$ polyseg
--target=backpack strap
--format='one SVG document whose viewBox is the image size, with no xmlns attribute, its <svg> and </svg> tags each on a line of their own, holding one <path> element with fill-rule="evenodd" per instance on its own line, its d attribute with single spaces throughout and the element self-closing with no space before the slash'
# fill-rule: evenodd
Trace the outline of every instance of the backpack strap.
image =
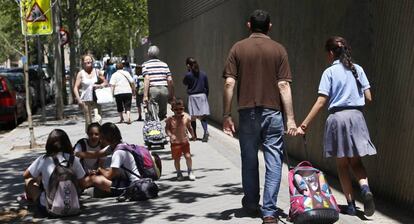
<svg viewBox="0 0 414 224">
<path fill-rule="evenodd" d="M 69 160 L 63 160 L 62 162 L 67 161 L 67 166 L 65 167 L 69 167 L 73 164 L 74 160 L 74 155 L 70 155 L 69 158 Z M 56 155 L 55 154 L 52 158 L 54 162 L 55 166 L 62 166 L 61 162 L 60 163 Z"/>
<path fill-rule="evenodd" d="M 135 156 L 134 156 L 130 145 L 126 143 L 119 143 L 115 148 L 115 150 L 120 150 L 128 152 L 133 156 L 135 164 L 138 170 L 138 165 L 136 159 L 135 161 Z M 131 170 L 122 165 L 121 164 L 121 168 L 128 172 L 129 173 L 141 179 L 142 177 L 138 174 L 137 174 Z"/>
<path fill-rule="evenodd" d="M 68 167 L 72 166 L 72 165 L 74 162 L 75 156 L 71 154 L 69 158 L 69 160 L 67 166 Z"/>
<path fill-rule="evenodd" d="M 57 157 L 56 156 L 55 154 L 52 158 L 54 162 L 55 166 L 61 165 L 60 164 L 60 163 Z"/>
<path fill-rule="evenodd" d="M 132 171 L 125 167 L 126 166 L 121 165 L 121 168 L 128 172 L 129 173 L 139 178 L 139 179 L 143 178 L 141 176 Z"/>
<path fill-rule="evenodd" d="M 80 145 L 81 146 L 81 150 L 82 152 L 86 152 L 87 150 L 86 141 L 88 140 L 85 138 L 81 138 L 83 139 L 78 140 L 78 142 L 76 143 L 74 148 L 76 148 L 77 145 Z M 82 166 L 86 173 L 86 170 L 87 172 L 85 161 L 83 158 L 80 158 L 80 162 Z"/>
<path fill-rule="evenodd" d="M 87 139 L 85 138 L 81 138 L 83 139 L 78 140 L 74 147 L 75 149 L 77 145 L 80 145 L 81 146 L 81 150 L 82 152 L 86 152 L 87 151 L 86 147 L 86 143 Z"/>
</svg>

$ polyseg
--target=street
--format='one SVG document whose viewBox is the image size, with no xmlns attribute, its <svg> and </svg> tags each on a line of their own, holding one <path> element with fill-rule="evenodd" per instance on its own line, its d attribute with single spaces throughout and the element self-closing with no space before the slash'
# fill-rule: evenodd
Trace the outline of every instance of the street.
<svg viewBox="0 0 414 224">
<path fill-rule="evenodd" d="M 34 216 L 31 212 L 27 212 L 27 205 L 17 202 L 16 198 L 23 193 L 23 172 L 37 156 L 44 152 L 43 148 L 32 150 L 27 149 L 29 138 L 27 123 L 23 123 L 17 128 L 7 133 L 0 134 L 0 205 L 1 209 L 0 222 L 14 223 L 27 222 L 58 223 L 160 223 L 261 223 L 261 219 L 248 217 L 241 208 L 242 191 L 240 173 L 240 160 L 238 140 L 224 135 L 221 130 L 209 126 L 211 137 L 207 144 L 200 141 L 190 142 L 193 159 L 193 164 L 196 181 L 185 180 L 180 182 L 176 182 L 176 176 L 168 145 L 164 149 L 156 151 L 162 159 L 163 164 L 162 177 L 157 183 L 160 188 L 159 198 L 143 202 L 118 202 L 113 198 L 91 198 L 86 195 L 82 195 L 83 209 L 81 215 L 73 217 L 54 219 L 48 219 Z M 66 131 L 74 144 L 79 138 L 83 137 L 84 122 L 75 104 L 65 107 L 66 120 L 56 121 L 52 119 L 54 114 L 52 106 L 48 106 L 48 120 L 45 124 L 38 121 L 39 117 L 35 116 L 35 130 L 36 142 L 41 145 L 45 143 L 49 132 L 57 127 Z M 363 216 L 361 202 L 356 202 L 359 209 L 357 216 L 353 217 L 341 214 L 338 223 L 414 223 L 414 217 L 407 212 L 399 212 L 395 206 L 378 199 L 376 214 L 368 219 Z M 135 121 L 131 125 L 123 124 L 118 124 L 124 139 L 127 143 L 143 144 L 142 128 L 144 123 Z M 286 218 L 289 211 L 289 198 L 287 178 L 287 167 L 284 163 L 281 189 L 278 198 L 278 206 L 281 210 L 282 223 L 287 223 Z M 328 180 L 339 204 L 344 206 L 345 202 L 338 181 L 328 175 Z M 119 119 L 115 106 L 103 106 L 104 122 L 115 122 Z M 137 119 L 136 108 L 132 112 L 132 119 Z M 264 168 L 261 162 L 261 180 L 263 180 Z M 186 168 L 182 158 L 182 169 Z M 197 132 L 201 134 L 201 124 Z"/>
</svg>

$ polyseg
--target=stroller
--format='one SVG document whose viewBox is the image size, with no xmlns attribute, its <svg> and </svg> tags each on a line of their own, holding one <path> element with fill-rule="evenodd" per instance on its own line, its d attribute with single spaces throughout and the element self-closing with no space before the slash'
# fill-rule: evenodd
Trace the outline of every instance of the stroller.
<svg viewBox="0 0 414 224">
<path fill-rule="evenodd" d="M 150 100 L 146 106 L 144 108 L 145 115 L 145 119 L 143 129 L 143 135 L 144 141 L 147 146 L 149 150 L 151 150 L 153 146 L 159 146 L 160 148 L 164 148 L 164 145 L 168 143 L 161 123 L 158 116 L 158 105 L 154 100 Z"/>
</svg>

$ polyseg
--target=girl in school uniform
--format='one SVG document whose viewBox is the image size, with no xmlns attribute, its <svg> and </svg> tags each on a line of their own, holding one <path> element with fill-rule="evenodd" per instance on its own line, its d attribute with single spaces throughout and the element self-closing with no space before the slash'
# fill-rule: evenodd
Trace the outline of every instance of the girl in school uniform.
<svg viewBox="0 0 414 224">
<path fill-rule="evenodd" d="M 325 49 L 327 53 L 327 58 L 331 66 L 326 69 L 322 75 L 318 91 L 319 96 L 309 113 L 298 129 L 298 134 L 304 134 L 307 130 L 308 126 L 325 104 L 328 104 L 329 115 L 326 121 L 323 144 L 324 144 L 324 158 L 335 157 L 336 159 L 337 169 L 343 192 L 344 192 L 348 205 L 345 212 L 350 215 L 356 215 L 356 209 L 352 186 L 351 175 L 348 168 L 351 168 L 361 188 L 361 194 L 364 204 L 364 211 L 366 216 L 372 216 L 375 211 L 375 207 L 372 193 L 369 187 L 367 173 L 363 164 L 362 165 L 361 157 L 369 155 L 375 155 L 376 151 L 375 147 L 371 141 L 368 130 L 362 111 L 365 101 L 372 101 L 369 82 L 362 67 L 352 62 L 350 51 L 350 47 L 345 39 L 341 37 L 336 36 L 329 38 L 326 42 Z"/>
</svg>

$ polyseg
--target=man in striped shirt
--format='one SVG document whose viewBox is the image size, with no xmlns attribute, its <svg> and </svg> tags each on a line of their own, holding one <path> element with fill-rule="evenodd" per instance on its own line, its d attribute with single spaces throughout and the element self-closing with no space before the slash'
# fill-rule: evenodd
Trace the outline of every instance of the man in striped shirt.
<svg viewBox="0 0 414 224">
<path fill-rule="evenodd" d="M 174 101 L 174 93 L 173 82 L 170 70 L 167 64 L 158 59 L 159 52 L 159 48 L 154 45 L 148 48 L 148 56 L 150 60 L 147 61 L 142 64 L 142 74 L 144 77 L 144 102 L 147 103 L 149 98 L 153 100 L 158 103 L 159 109 L 158 117 L 161 121 L 166 117 L 167 111 L 167 104 L 169 99 Z"/>
</svg>

